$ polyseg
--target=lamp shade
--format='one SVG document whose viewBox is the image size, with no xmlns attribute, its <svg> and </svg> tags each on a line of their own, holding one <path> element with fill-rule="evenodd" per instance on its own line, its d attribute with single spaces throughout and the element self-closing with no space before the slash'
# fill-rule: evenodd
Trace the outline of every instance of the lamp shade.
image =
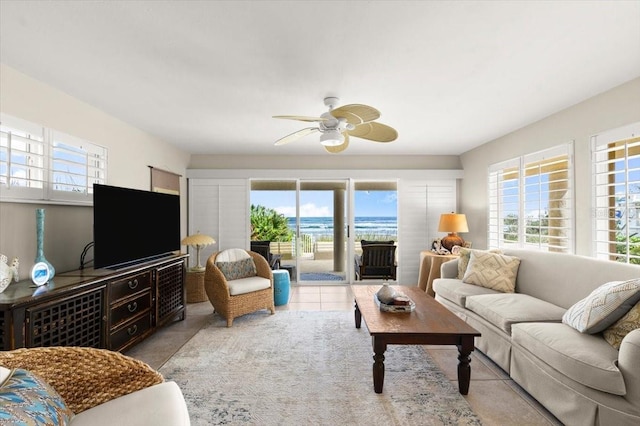
<svg viewBox="0 0 640 426">
<path fill-rule="evenodd" d="M 452 251 L 453 246 L 463 246 L 464 240 L 456 234 L 459 232 L 469 232 L 466 216 L 463 214 L 447 213 L 449 214 L 441 214 L 438 230 L 440 232 L 448 232 L 447 236 L 441 239 L 441 246 L 450 251 Z"/>
<path fill-rule="evenodd" d="M 182 245 L 192 246 L 196 248 L 197 266 L 190 268 L 191 271 L 200 272 L 205 270 L 205 267 L 202 266 L 200 262 L 200 249 L 209 245 L 215 244 L 216 241 L 212 237 L 198 233 L 185 237 L 181 242 Z"/>
<path fill-rule="evenodd" d="M 465 214 L 460 214 L 451 213 L 447 214 L 442 214 L 440 218 L 438 229 L 439 232 L 447 232 L 451 233 L 464 232 L 469 232 L 468 226 Z"/>
<path fill-rule="evenodd" d="M 209 236 L 197 233 L 186 237 L 181 241 L 181 245 L 194 246 L 198 246 L 203 247 L 216 243 L 215 239 Z"/>
</svg>

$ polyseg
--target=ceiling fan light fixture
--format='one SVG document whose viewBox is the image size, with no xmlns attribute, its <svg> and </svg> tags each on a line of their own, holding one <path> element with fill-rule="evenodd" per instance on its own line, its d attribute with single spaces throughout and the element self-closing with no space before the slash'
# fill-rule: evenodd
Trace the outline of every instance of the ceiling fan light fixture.
<svg viewBox="0 0 640 426">
<path fill-rule="evenodd" d="M 336 130 L 329 130 L 320 135 L 320 140 L 321 144 L 325 146 L 337 146 L 343 144 L 344 140 L 344 136 L 340 132 Z"/>
</svg>

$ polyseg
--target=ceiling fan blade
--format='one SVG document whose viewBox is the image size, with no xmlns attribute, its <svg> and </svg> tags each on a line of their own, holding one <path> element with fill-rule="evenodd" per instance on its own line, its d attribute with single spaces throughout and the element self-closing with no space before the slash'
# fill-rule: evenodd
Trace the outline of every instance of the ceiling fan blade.
<svg viewBox="0 0 640 426">
<path fill-rule="evenodd" d="M 357 125 L 375 120 L 380 117 L 380 112 L 376 109 L 367 105 L 357 104 L 352 104 L 348 105 L 344 105 L 329 112 L 336 118 L 343 118 L 350 124 Z"/>
<path fill-rule="evenodd" d="M 273 145 L 283 145 L 294 141 L 315 132 L 319 132 L 319 128 L 315 127 L 311 127 L 303 129 L 298 131 L 284 137 L 276 141 Z"/>
<path fill-rule="evenodd" d="M 349 135 L 345 132 L 343 132 L 344 140 L 344 141 L 341 145 L 333 146 L 324 146 L 325 150 L 328 152 L 333 154 L 342 152 L 343 151 L 348 147 L 349 143 Z"/>
<path fill-rule="evenodd" d="M 326 120 L 325 118 L 317 117 L 300 116 L 286 115 L 280 115 L 278 116 L 273 116 L 273 118 L 284 119 L 288 119 L 300 121 L 311 122 L 321 122 Z"/>
<path fill-rule="evenodd" d="M 348 131 L 350 136 L 366 139 L 377 142 L 391 142 L 397 139 L 398 135 L 397 131 L 391 127 L 377 122 L 372 122 L 359 125 L 353 130 Z"/>
</svg>

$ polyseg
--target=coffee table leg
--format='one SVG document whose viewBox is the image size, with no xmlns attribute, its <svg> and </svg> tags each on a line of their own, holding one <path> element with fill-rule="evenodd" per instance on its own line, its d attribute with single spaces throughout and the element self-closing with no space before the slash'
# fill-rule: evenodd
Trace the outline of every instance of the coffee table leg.
<svg viewBox="0 0 640 426">
<path fill-rule="evenodd" d="M 372 336 L 374 353 L 373 360 L 374 358 L 373 369 L 373 377 L 374 389 L 375 393 L 382 393 L 384 381 L 385 368 L 384 363 L 385 358 L 384 355 L 387 346 L 386 343 L 382 342 L 374 336 L 373 338 Z"/>
<path fill-rule="evenodd" d="M 472 336 L 468 338 L 463 338 L 461 344 L 457 345 L 459 353 L 458 360 L 459 360 L 458 367 L 458 372 L 459 392 L 464 395 L 468 394 L 471 370 L 470 367 L 470 353 L 474 348 L 473 343 L 474 341 Z"/>
<path fill-rule="evenodd" d="M 355 317 L 355 327 L 358 329 L 362 328 L 361 327 L 361 318 L 362 320 L 361 312 L 359 309 L 357 302 L 355 304 L 355 309 L 354 313 Z"/>
</svg>

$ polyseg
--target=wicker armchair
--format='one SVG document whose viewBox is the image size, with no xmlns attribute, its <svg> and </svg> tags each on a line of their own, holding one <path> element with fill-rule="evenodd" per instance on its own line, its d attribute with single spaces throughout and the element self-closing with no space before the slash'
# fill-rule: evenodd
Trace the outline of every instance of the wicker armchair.
<svg viewBox="0 0 640 426">
<path fill-rule="evenodd" d="M 25 348 L 9 351 L 0 351 L 0 365 L 9 368 L 22 368 L 37 374 L 56 390 L 64 400 L 70 410 L 76 414 L 116 398 L 165 381 L 163 376 L 145 363 L 117 352 L 101 349 L 81 347 L 43 347 L 41 348 Z"/>
<path fill-rule="evenodd" d="M 230 294 L 229 285 L 223 273 L 215 264 L 216 258 L 221 252 L 216 252 L 207 259 L 204 281 L 205 291 L 215 311 L 227 320 L 227 327 L 231 327 L 233 322 L 234 318 L 262 309 L 266 309 L 270 310 L 271 314 L 275 314 L 274 296 L 273 287 L 273 275 L 270 266 L 265 258 L 261 255 L 252 251 L 246 251 L 253 258 L 257 271 L 257 276 L 271 280 L 268 288 L 241 294 L 233 295 Z"/>
</svg>

